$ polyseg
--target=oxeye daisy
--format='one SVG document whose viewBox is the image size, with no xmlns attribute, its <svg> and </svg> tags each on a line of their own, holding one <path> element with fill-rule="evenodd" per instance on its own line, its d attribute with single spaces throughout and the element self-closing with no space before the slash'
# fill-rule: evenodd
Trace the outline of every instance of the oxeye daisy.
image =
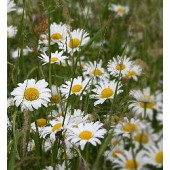
<svg viewBox="0 0 170 170">
<path fill-rule="evenodd" d="M 66 81 L 65 84 L 62 85 L 60 89 L 62 94 L 63 95 L 67 98 L 69 95 L 70 87 L 71 89 L 70 95 L 71 94 L 79 95 L 83 94 L 81 93 L 86 94 L 85 87 L 87 90 L 87 85 L 89 85 L 89 79 L 82 80 L 82 78 L 83 77 L 79 76 L 78 77 L 73 79 L 73 82 L 71 87 L 72 78 L 70 81 Z"/>
<path fill-rule="evenodd" d="M 85 76 L 89 76 L 95 78 L 93 81 L 97 82 L 96 81 L 96 77 L 97 78 L 101 79 L 99 78 L 107 79 L 109 76 L 104 68 L 102 68 L 102 60 L 101 60 L 97 63 L 95 60 L 92 64 L 92 62 L 86 63 L 83 67 L 83 75 Z"/>
<path fill-rule="evenodd" d="M 120 84 L 113 80 L 113 81 L 108 82 L 106 79 L 106 81 L 102 80 L 104 81 L 100 81 L 98 84 L 100 85 L 95 85 L 95 89 L 91 90 L 96 94 L 90 96 L 90 98 L 93 98 L 98 100 L 94 103 L 94 107 L 95 106 L 99 104 L 102 104 L 104 102 L 108 99 L 113 99 L 114 96 L 116 91 L 116 86 L 117 88 L 117 94 L 121 93 L 123 91 L 119 89 L 121 88 L 121 85 Z"/>
<path fill-rule="evenodd" d="M 122 75 L 122 76 L 126 75 L 128 70 L 130 69 L 132 62 L 129 57 L 128 59 L 126 56 L 122 57 L 121 56 L 117 56 L 117 58 L 113 58 L 113 60 L 110 60 L 108 63 L 107 68 L 111 75 L 115 76 L 119 76 L 120 72 Z"/>
<path fill-rule="evenodd" d="M 82 29 L 77 29 L 75 30 L 74 30 L 68 34 L 66 42 L 65 41 L 64 45 L 59 45 L 59 48 L 63 49 L 65 52 L 67 49 L 67 52 L 72 54 L 76 51 L 79 51 L 81 46 L 83 46 L 88 42 L 90 38 L 88 33 Z"/>
<path fill-rule="evenodd" d="M 51 141 L 55 141 L 57 132 L 61 131 L 62 129 L 66 129 L 69 119 L 69 117 L 66 117 L 64 122 L 64 126 L 63 123 L 64 117 L 62 116 L 58 117 L 56 119 L 49 121 L 50 126 L 47 126 L 43 128 L 40 132 L 40 136 L 44 138 L 46 138 L 47 135 L 51 135 L 50 136 Z"/>
<path fill-rule="evenodd" d="M 114 127 L 114 134 L 117 135 L 121 134 L 126 137 L 130 137 L 130 134 L 137 133 L 137 132 L 141 132 L 141 131 L 145 126 L 144 121 L 143 123 L 140 119 L 136 119 L 132 118 L 130 120 L 126 117 L 124 117 L 124 119 L 115 126 Z"/>
<path fill-rule="evenodd" d="M 111 160 L 109 161 L 114 162 L 115 160 L 118 156 L 118 154 L 119 154 L 123 155 L 124 153 L 124 149 L 125 151 L 124 146 L 125 145 L 116 145 L 116 146 L 111 148 L 110 150 L 106 150 L 104 154 L 106 157 L 106 159 Z"/>
<path fill-rule="evenodd" d="M 125 6 L 112 4 L 111 5 L 109 8 L 110 10 L 116 12 L 118 17 L 119 15 L 121 17 L 129 12 L 129 7 L 127 6 Z"/>
<path fill-rule="evenodd" d="M 134 97 L 137 100 L 134 100 L 130 101 L 129 110 L 130 108 L 131 112 L 137 116 L 141 116 L 142 118 L 147 117 L 149 117 L 151 120 L 153 116 L 153 111 L 154 109 L 158 111 L 160 111 L 162 107 L 162 93 L 158 91 L 156 91 L 155 95 L 151 94 L 150 89 L 148 86 L 147 88 L 146 88 L 142 90 L 134 90 L 130 91 L 130 95 Z"/>
<path fill-rule="evenodd" d="M 11 93 L 12 96 L 14 96 L 15 105 L 18 107 L 19 106 L 21 106 L 21 110 L 28 110 L 33 111 L 33 107 L 35 109 L 39 109 L 43 104 L 46 108 L 47 106 L 47 105 L 50 100 L 49 98 L 51 97 L 51 90 L 45 87 L 49 86 L 48 85 L 48 83 L 43 79 L 36 82 L 34 79 L 27 79 L 29 80 L 25 80 L 24 83 L 19 83 L 18 86 L 20 87 L 15 88 Z"/>
<path fill-rule="evenodd" d="M 106 134 L 106 131 L 103 127 L 102 129 L 103 124 L 98 121 L 99 122 L 83 123 L 78 124 L 78 126 L 73 128 L 68 128 L 68 135 L 67 139 L 70 140 L 71 143 L 75 144 L 79 144 L 82 150 L 83 150 L 87 142 L 91 143 L 92 145 L 96 146 L 96 144 L 101 144 L 99 138 L 104 138 L 104 134 Z"/>
<path fill-rule="evenodd" d="M 159 168 L 163 166 L 163 146 L 162 139 L 158 144 L 157 146 L 153 143 L 146 148 L 145 155 L 147 159 L 148 164 L 152 165 Z"/>
<path fill-rule="evenodd" d="M 124 150 L 124 154 L 123 155 L 121 154 L 117 154 L 117 159 L 115 159 L 113 164 L 114 168 L 119 168 L 119 170 L 143 170 L 146 162 L 144 159 L 144 153 L 145 152 L 141 151 L 136 154 L 135 155 L 135 160 L 134 158 L 131 150 L 127 151 L 128 150 Z"/>
<path fill-rule="evenodd" d="M 65 161 L 61 164 L 62 165 L 58 164 L 55 166 L 55 170 L 66 170 L 66 162 Z M 45 169 L 42 170 L 54 170 L 53 166 L 46 166 Z M 71 169 L 67 167 L 68 170 L 69 170 Z"/>
<path fill-rule="evenodd" d="M 63 41 L 66 39 L 68 26 L 65 26 L 67 25 L 61 23 L 57 24 L 55 22 L 51 24 L 50 27 L 50 35 L 52 42 L 57 43 L 65 42 Z"/>
<path fill-rule="evenodd" d="M 61 99 L 59 92 L 60 91 L 56 89 L 58 88 L 54 85 L 52 85 L 51 90 L 52 94 L 51 98 L 51 102 L 54 104 L 59 104 Z"/>
<path fill-rule="evenodd" d="M 132 64 L 130 68 L 129 67 L 129 71 L 128 69 L 127 72 L 124 76 L 125 78 L 130 79 L 131 78 L 135 80 L 136 82 L 138 80 L 138 76 L 140 76 L 142 71 L 142 68 L 138 65 Z"/>
<path fill-rule="evenodd" d="M 45 34 L 41 34 L 39 38 L 39 42 L 38 43 L 39 45 L 42 44 L 46 46 L 48 45 L 48 36 Z"/>
<path fill-rule="evenodd" d="M 18 28 L 12 25 L 11 25 L 7 27 L 7 38 L 14 38 L 16 35 L 18 30 L 16 29 Z"/>
<path fill-rule="evenodd" d="M 68 58 L 69 57 L 63 56 L 63 51 L 58 52 L 57 50 L 55 53 L 51 53 L 51 58 L 48 56 L 47 56 L 45 52 L 42 54 L 41 53 L 41 57 L 39 57 L 43 62 L 42 66 L 43 65 L 48 64 L 50 61 L 51 59 L 51 64 L 57 63 L 57 64 L 64 61 L 67 57 Z"/>
<path fill-rule="evenodd" d="M 7 3 L 7 13 L 9 13 L 16 10 L 16 7 L 15 9 L 16 5 L 14 2 L 14 0 L 8 0 Z"/>
</svg>

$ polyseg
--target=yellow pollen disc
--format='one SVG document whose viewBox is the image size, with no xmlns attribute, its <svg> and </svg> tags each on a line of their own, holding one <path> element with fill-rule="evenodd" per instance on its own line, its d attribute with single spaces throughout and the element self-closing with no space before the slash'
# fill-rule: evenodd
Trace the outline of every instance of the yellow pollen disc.
<svg viewBox="0 0 170 170">
<path fill-rule="evenodd" d="M 117 140 L 113 140 L 112 143 L 112 145 L 116 145 L 115 146 L 119 144 L 120 142 Z"/>
<path fill-rule="evenodd" d="M 160 152 L 156 153 L 155 157 L 155 161 L 160 164 L 163 164 L 163 151 L 158 151 Z"/>
<path fill-rule="evenodd" d="M 91 73 L 95 76 L 100 76 L 104 73 L 99 69 L 97 68 L 93 70 L 92 71 Z"/>
<path fill-rule="evenodd" d="M 81 89 L 83 88 L 81 84 L 76 84 L 75 86 L 74 84 L 71 90 L 73 93 L 80 92 Z"/>
<path fill-rule="evenodd" d="M 51 62 L 55 62 L 59 60 L 57 57 L 51 57 L 50 61 L 51 59 Z"/>
<path fill-rule="evenodd" d="M 52 132 L 54 132 L 60 128 L 62 127 L 62 123 L 58 123 L 54 125 L 52 129 Z"/>
<path fill-rule="evenodd" d="M 139 130 L 138 126 L 136 124 L 132 123 L 128 123 L 123 126 L 123 130 L 127 132 L 132 133 Z"/>
<path fill-rule="evenodd" d="M 86 130 L 82 132 L 79 134 L 79 137 L 84 140 L 88 140 L 93 137 L 93 135 L 91 131 Z"/>
<path fill-rule="evenodd" d="M 148 143 L 149 140 L 147 135 L 145 134 L 140 133 L 138 134 L 134 137 L 134 139 L 135 141 L 140 142 L 144 144 Z"/>
<path fill-rule="evenodd" d="M 26 89 L 24 93 L 24 96 L 26 100 L 30 101 L 37 100 L 39 97 L 39 92 L 36 88 L 32 87 L 30 87 Z"/>
<path fill-rule="evenodd" d="M 126 66 L 123 64 L 117 64 L 116 67 L 116 69 L 120 71 L 120 70 L 124 70 Z"/>
<path fill-rule="evenodd" d="M 123 14 L 125 13 L 125 8 L 122 7 L 118 9 L 117 12 Z"/>
<path fill-rule="evenodd" d="M 116 158 L 117 156 L 118 158 L 118 154 L 122 154 L 122 156 L 124 152 L 120 150 L 116 150 L 112 152 L 112 156 Z"/>
<path fill-rule="evenodd" d="M 135 160 L 127 160 L 126 165 L 125 163 L 125 168 L 129 170 L 134 170 L 139 167 L 139 162 L 138 162 Z"/>
<path fill-rule="evenodd" d="M 51 35 L 51 39 L 57 40 L 62 39 L 63 39 L 63 36 L 59 33 L 55 33 Z"/>
<path fill-rule="evenodd" d="M 51 101 L 52 102 L 58 104 L 60 101 L 60 96 L 57 94 L 53 95 L 52 94 Z"/>
<path fill-rule="evenodd" d="M 43 118 L 39 118 L 41 119 L 37 119 L 36 122 L 37 126 L 41 127 L 46 125 L 47 124 L 47 120 Z"/>
<path fill-rule="evenodd" d="M 155 103 L 153 102 L 140 102 L 140 105 L 142 108 L 146 108 L 144 107 L 151 109 L 154 107 Z"/>
<path fill-rule="evenodd" d="M 70 40 L 69 45 L 70 48 L 78 48 L 76 47 L 80 46 L 80 42 L 81 42 L 78 38 L 74 38 Z"/>
<path fill-rule="evenodd" d="M 134 71 L 128 71 L 128 76 L 135 76 L 136 74 L 136 72 Z"/>
<path fill-rule="evenodd" d="M 114 93 L 112 89 L 108 87 L 108 88 L 103 89 L 101 93 L 101 98 L 108 98 L 114 94 L 112 93 Z"/>
</svg>

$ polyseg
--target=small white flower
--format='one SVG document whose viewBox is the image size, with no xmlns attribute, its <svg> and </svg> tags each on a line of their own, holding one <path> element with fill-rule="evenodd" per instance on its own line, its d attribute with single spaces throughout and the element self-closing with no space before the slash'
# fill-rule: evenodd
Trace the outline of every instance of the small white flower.
<svg viewBox="0 0 170 170">
<path fill-rule="evenodd" d="M 66 39 L 68 26 L 64 24 L 61 23 L 57 24 L 55 22 L 51 24 L 50 27 L 50 36 L 53 43 L 60 43 L 62 44 Z"/>
<path fill-rule="evenodd" d="M 137 100 L 134 100 L 130 101 L 129 109 L 130 109 L 132 113 L 134 113 L 137 117 L 141 116 L 142 118 L 147 117 L 152 120 L 153 114 L 153 109 L 157 110 L 158 112 L 162 110 L 162 104 L 163 106 L 162 99 L 162 93 L 158 91 L 156 91 L 155 95 L 151 94 L 150 89 L 150 87 L 148 87 L 141 90 L 134 90 L 130 91 L 130 95 L 134 97 Z M 145 108 L 146 110 L 146 115 L 144 115 L 145 113 Z"/>
<path fill-rule="evenodd" d="M 51 90 L 45 87 L 49 86 L 48 85 L 48 83 L 43 79 L 36 82 L 34 79 L 27 79 L 29 80 L 25 80 L 24 83 L 19 83 L 18 86 L 20 87 L 15 88 L 11 93 L 14 97 L 15 104 L 17 107 L 21 106 L 21 110 L 28 110 L 33 111 L 33 107 L 35 109 L 39 109 L 43 104 L 46 108 L 47 106 L 47 105 L 50 100 L 49 98 L 51 97 Z"/>
<path fill-rule="evenodd" d="M 103 81 L 105 80 L 101 81 L 98 84 L 100 85 L 95 85 L 95 89 L 91 90 L 95 93 L 97 94 L 95 94 L 90 96 L 90 98 L 93 98 L 98 100 L 94 103 L 94 107 L 95 106 L 99 104 L 102 104 L 104 102 L 108 99 L 113 99 L 116 91 L 116 87 L 118 86 L 117 90 L 117 94 L 121 93 L 123 91 L 121 90 L 120 89 L 121 85 L 118 83 L 117 85 L 116 81 L 113 81 L 115 80 L 108 82 L 107 80 Z"/>
<path fill-rule="evenodd" d="M 65 50 L 63 51 L 67 51 L 67 52 L 72 54 L 76 51 L 79 51 L 81 46 L 84 46 L 89 40 L 90 39 L 89 34 L 82 29 L 78 29 L 74 30 L 68 34 L 67 38 L 64 44 L 59 45 L 59 48 Z"/>
<path fill-rule="evenodd" d="M 9 13 L 16 10 L 16 7 L 15 9 L 16 5 L 14 2 L 14 0 L 8 0 L 7 3 L 7 13 Z"/>
<path fill-rule="evenodd" d="M 144 158 L 144 153 L 145 152 L 141 151 L 136 154 L 135 155 L 135 161 L 131 150 L 127 151 L 128 150 L 124 150 L 124 154 L 123 155 L 121 154 L 117 154 L 117 160 L 116 158 L 113 164 L 114 168 L 119 168 L 119 170 L 144 170 L 144 167 L 146 163 L 146 160 Z"/>
<path fill-rule="evenodd" d="M 121 17 L 129 12 L 129 7 L 127 6 L 125 6 L 112 4 L 111 5 L 109 8 L 110 10 L 116 12 L 118 17 L 119 15 Z"/>
<path fill-rule="evenodd" d="M 16 36 L 17 32 L 18 31 L 16 26 L 10 25 L 11 26 L 7 26 L 7 38 L 14 38 Z"/>
<path fill-rule="evenodd" d="M 83 77 L 79 76 L 78 77 L 73 79 L 72 88 L 71 85 L 72 80 L 71 78 L 71 81 L 66 81 L 65 84 L 62 85 L 60 89 L 62 94 L 63 95 L 67 98 L 68 98 L 70 89 L 71 86 L 71 92 L 70 94 L 72 95 L 73 94 L 77 95 L 86 94 L 85 87 L 87 90 L 87 85 L 89 85 L 89 79 L 82 80 L 82 78 Z"/>
<path fill-rule="evenodd" d="M 43 65 L 48 64 L 50 61 L 51 59 L 51 64 L 55 64 L 53 63 L 57 64 L 64 61 L 67 57 L 68 58 L 69 57 L 63 56 L 63 51 L 58 52 L 57 50 L 55 53 L 51 53 L 51 58 L 48 56 L 47 56 L 45 52 L 42 54 L 41 53 L 41 57 L 39 57 L 43 62 L 42 66 Z"/>
<path fill-rule="evenodd" d="M 146 152 L 145 150 L 145 155 L 147 159 L 148 164 L 155 166 L 159 168 L 163 166 L 163 146 L 162 139 L 158 144 L 157 146 L 153 143 L 146 148 L 147 150 Z"/>
<path fill-rule="evenodd" d="M 130 120 L 126 117 L 124 117 L 124 119 L 116 125 L 114 127 L 114 134 L 117 135 L 121 134 L 126 137 L 130 138 L 130 134 L 134 134 L 135 132 L 135 134 L 142 131 L 146 125 L 144 125 L 146 124 L 139 119 L 137 119 L 131 118 Z"/>
<path fill-rule="evenodd" d="M 15 105 L 14 99 L 15 98 L 11 97 L 7 99 L 7 108 L 8 108 Z"/>
<path fill-rule="evenodd" d="M 67 139 L 71 141 L 71 143 L 75 144 L 79 144 L 82 150 L 83 150 L 87 142 L 91 143 L 92 145 L 96 146 L 96 144 L 101 144 L 99 138 L 104 138 L 104 133 L 105 135 L 106 131 L 104 128 L 100 128 L 104 125 L 98 121 L 99 122 L 83 123 L 78 124 L 78 127 L 70 128 L 68 128 L 68 135 Z"/>
<path fill-rule="evenodd" d="M 122 56 L 117 56 L 117 58 L 112 58 L 114 59 L 109 61 L 107 66 L 108 70 L 109 71 L 111 75 L 115 76 L 119 76 L 120 72 L 122 75 L 123 76 L 125 76 L 130 68 L 132 63 L 131 59 L 126 57 L 127 56 L 121 57 Z"/>
</svg>

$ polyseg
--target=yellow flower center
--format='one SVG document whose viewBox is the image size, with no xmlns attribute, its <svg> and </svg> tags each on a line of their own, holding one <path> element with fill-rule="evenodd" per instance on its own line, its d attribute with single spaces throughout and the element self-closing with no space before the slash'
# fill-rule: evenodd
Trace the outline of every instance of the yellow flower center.
<svg viewBox="0 0 170 170">
<path fill-rule="evenodd" d="M 50 61 L 51 59 L 51 62 L 55 62 L 59 60 L 57 57 L 51 57 Z"/>
<path fill-rule="evenodd" d="M 39 118 L 41 119 L 37 119 L 36 122 L 37 126 L 41 127 L 46 125 L 47 124 L 47 120 L 43 118 Z"/>
<path fill-rule="evenodd" d="M 115 146 L 119 144 L 120 142 L 117 140 L 113 140 L 112 143 L 112 145 L 116 145 Z"/>
<path fill-rule="evenodd" d="M 125 8 L 121 7 L 116 11 L 119 13 L 124 14 L 125 12 Z"/>
<path fill-rule="evenodd" d="M 112 89 L 108 87 L 108 88 L 103 89 L 101 93 L 101 98 L 108 98 L 114 94 L 112 93 L 114 93 Z"/>
<path fill-rule="evenodd" d="M 79 134 L 79 137 L 84 140 L 88 140 L 93 137 L 93 135 L 91 131 L 86 130 L 82 132 Z"/>
<path fill-rule="evenodd" d="M 60 128 L 62 127 L 62 123 L 58 123 L 54 125 L 52 129 L 52 132 L 54 132 Z"/>
<path fill-rule="evenodd" d="M 81 89 L 83 88 L 81 84 L 77 84 L 73 86 L 71 90 L 73 93 L 80 92 Z"/>
<path fill-rule="evenodd" d="M 128 76 L 135 76 L 136 74 L 136 72 L 134 71 L 128 71 Z"/>
<path fill-rule="evenodd" d="M 123 64 L 117 64 L 116 67 L 116 69 L 120 71 L 120 70 L 124 70 L 126 66 Z"/>
<path fill-rule="evenodd" d="M 146 108 L 144 107 L 152 109 L 154 107 L 155 103 L 153 102 L 140 102 L 140 106 L 143 108 Z"/>
<path fill-rule="evenodd" d="M 70 48 L 78 48 L 76 47 L 80 46 L 80 42 L 81 42 L 78 38 L 74 38 L 70 40 L 69 45 Z"/>
<path fill-rule="evenodd" d="M 147 135 L 142 133 L 138 133 L 140 134 L 137 134 L 134 138 L 135 141 L 140 142 L 144 144 L 148 143 L 149 140 Z"/>
<path fill-rule="evenodd" d="M 91 73 L 95 76 L 100 76 L 104 73 L 99 69 L 97 68 L 93 70 L 92 71 Z"/>
<path fill-rule="evenodd" d="M 132 133 L 139 130 L 138 126 L 136 124 L 132 123 L 128 123 L 123 126 L 123 130 L 127 132 Z"/>
<path fill-rule="evenodd" d="M 39 92 L 36 88 L 32 87 L 30 87 L 26 89 L 24 93 L 24 96 L 26 100 L 30 101 L 37 100 L 39 97 Z"/>
<path fill-rule="evenodd" d="M 163 151 L 158 151 L 160 152 L 156 153 L 155 157 L 155 161 L 160 164 L 163 164 Z"/>
<path fill-rule="evenodd" d="M 124 152 L 120 150 L 116 150 L 112 152 L 112 156 L 116 158 L 117 156 L 118 158 L 118 154 L 123 154 Z"/>
<path fill-rule="evenodd" d="M 60 101 L 60 96 L 57 94 L 53 95 L 52 94 L 51 101 L 52 102 L 58 104 Z"/>
<path fill-rule="evenodd" d="M 135 160 L 127 160 L 127 162 L 125 164 L 125 168 L 129 170 L 134 170 L 139 167 L 139 162 L 138 162 Z"/>
<path fill-rule="evenodd" d="M 57 40 L 62 39 L 63 39 L 63 36 L 59 33 L 55 33 L 51 35 L 51 39 Z"/>
</svg>

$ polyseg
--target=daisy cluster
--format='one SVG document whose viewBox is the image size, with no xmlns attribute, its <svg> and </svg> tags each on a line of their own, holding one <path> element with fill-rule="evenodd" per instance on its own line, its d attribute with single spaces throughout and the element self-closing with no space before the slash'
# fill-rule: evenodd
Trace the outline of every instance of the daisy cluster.
<svg viewBox="0 0 170 170">
<path fill-rule="evenodd" d="M 103 160 L 105 165 L 108 169 L 123 170 L 139 170 L 159 168 L 163 168 L 163 142 L 162 138 L 163 134 L 162 130 L 163 120 L 163 107 L 162 90 L 153 88 L 149 83 L 144 86 L 141 82 L 142 76 L 146 78 L 145 68 L 134 54 L 129 55 L 129 47 L 122 43 L 123 53 L 113 53 L 112 57 L 107 58 L 107 53 L 89 58 L 87 50 L 88 48 L 93 51 L 103 46 L 103 42 L 95 43 L 95 47 L 91 46 L 95 33 L 82 28 L 73 28 L 71 24 L 56 21 L 52 17 L 48 27 L 36 35 L 37 43 L 35 48 L 26 46 L 25 48 L 12 50 L 11 55 L 17 64 L 24 60 L 18 56 L 35 55 L 36 50 L 35 68 L 30 70 L 25 70 L 26 76 L 14 81 L 12 76 L 13 86 L 8 98 L 7 105 L 8 112 L 7 121 L 7 125 L 9 136 L 13 136 L 15 132 L 18 137 L 9 141 L 8 153 L 11 157 L 13 147 L 19 161 L 19 154 L 37 159 L 36 157 L 42 157 L 42 164 L 40 168 L 45 170 L 84 169 L 91 169 L 95 170 L 95 160 Z M 129 13 L 129 7 L 120 5 L 111 4 L 107 10 L 114 13 L 117 19 Z M 10 25 L 7 34 L 9 39 L 15 37 L 17 33 L 17 27 Z M 17 10 L 16 5 L 13 0 L 8 0 L 8 15 Z M 94 18 L 92 10 L 88 11 L 85 6 L 85 11 L 77 11 L 83 16 L 89 14 L 88 18 Z M 22 135 L 22 148 L 17 150 L 15 141 L 20 139 Z M 79 8 L 80 4 L 78 2 L 75 8 Z M 108 41 L 105 39 L 104 43 L 108 46 Z M 30 57 L 24 61 L 30 62 Z M 88 158 L 91 153 L 93 158 Z M 37 70 L 38 74 L 32 74 Z M 22 69 L 17 72 L 22 73 Z M 76 167 L 72 164 L 78 164 Z M 15 146 L 12 147 L 13 141 Z"/>
</svg>

